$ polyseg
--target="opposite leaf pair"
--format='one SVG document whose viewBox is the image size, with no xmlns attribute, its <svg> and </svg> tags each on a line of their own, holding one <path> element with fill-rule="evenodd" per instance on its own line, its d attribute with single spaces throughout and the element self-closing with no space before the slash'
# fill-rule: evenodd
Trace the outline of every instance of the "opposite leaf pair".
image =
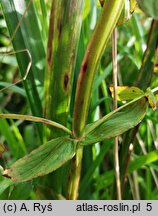
<svg viewBox="0 0 158 216">
<path fill-rule="evenodd" d="M 84 135 L 81 140 L 76 140 L 72 138 L 72 133 L 67 129 L 68 136 L 60 137 L 52 140 L 42 145 L 38 148 L 34 150 L 29 154 L 15 162 L 8 168 L 3 172 L 3 176 L 7 176 L 16 182 L 22 182 L 30 180 L 39 176 L 45 175 L 57 169 L 61 166 L 68 161 L 73 158 L 79 145 L 89 145 L 95 143 L 100 142 L 106 139 L 112 138 L 121 134 L 134 127 L 140 123 L 146 114 L 148 102 L 148 100 L 151 105 L 150 99 L 153 103 L 153 98 L 150 97 L 151 90 L 149 90 L 145 93 L 141 90 L 135 87 L 130 87 L 127 92 L 132 91 L 129 96 L 131 100 L 135 97 L 132 94 L 136 93 L 135 99 L 116 109 L 97 121 L 86 126 L 85 130 Z M 14 115 L 8 114 L 0 114 L 0 117 L 11 118 L 15 118 Z M 120 99 L 124 99 L 128 100 L 124 89 L 124 93 L 119 93 Z M 57 123 L 52 122 L 52 127 L 58 127 Z M 60 129 L 66 131 L 65 128 L 60 125 Z M 32 121 L 35 118 L 37 122 L 37 117 L 32 117 Z M 30 120 L 29 118 L 25 117 L 25 120 Z"/>
</svg>

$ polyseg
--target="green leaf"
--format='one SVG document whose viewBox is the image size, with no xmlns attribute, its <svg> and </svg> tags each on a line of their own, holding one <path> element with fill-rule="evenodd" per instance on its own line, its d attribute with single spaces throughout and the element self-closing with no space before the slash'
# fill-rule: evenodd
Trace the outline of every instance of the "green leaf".
<svg viewBox="0 0 158 216">
<path fill-rule="evenodd" d="M 139 6 L 144 13 L 149 16 L 155 19 L 158 19 L 158 0 L 149 0 L 151 1 L 147 0 L 137 0 Z"/>
<path fill-rule="evenodd" d="M 22 157 L 24 152 L 22 150 L 20 147 L 20 145 L 16 138 L 15 133 L 13 133 L 13 131 L 11 129 L 9 124 L 6 119 L 2 119 L 1 117 L 0 122 L 0 133 L 4 136 L 6 141 L 11 153 L 15 155 L 13 156 L 17 159 L 20 157 L 18 156 Z"/>
<path fill-rule="evenodd" d="M 142 90 L 137 87 L 133 86 L 132 87 L 124 86 L 118 86 L 117 89 L 117 100 L 120 101 L 127 101 L 132 100 L 141 96 L 145 96 L 145 94 Z M 114 97 L 114 91 L 113 86 L 110 86 L 109 88 L 112 94 L 112 97 Z"/>
<path fill-rule="evenodd" d="M 22 95 L 22 96 L 26 97 L 26 95 L 25 91 L 21 88 L 15 85 L 16 86 L 11 86 L 10 89 L 15 92 Z M 12 84 L 5 82 L 0 82 L 0 87 L 1 85 L 4 89 L 4 87 L 8 87 Z"/>
<path fill-rule="evenodd" d="M 9 179 L 2 179 L 4 180 L 0 181 L 0 195 L 10 186 L 14 183 Z"/>
<path fill-rule="evenodd" d="M 103 143 L 105 144 L 101 147 L 100 152 L 97 156 L 95 160 L 94 160 L 86 173 L 83 178 L 80 184 L 80 196 L 85 193 L 86 190 L 88 186 L 91 182 L 92 180 L 91 176 L 93 176 L 95 171 L 98 166 L 99 168 L 100 163 L 104 160 L 103 159 L 109 150 L 111 147 L 112 149 L 112 144 L 114 143 L 110 142 L 108 143 Z"/>
<path fill-rule="evenodd" d="M 158 160 L 158 150 L 153 151 L 151 152 L 146 155 L 140 156 L 132 161 L 131 162 L 129 165 L 128 171 L 131 173 L 132 172 L 135 170 L 140 168 L 148 164 Z"/>
<path fill-rule="evenodd" d="M 14 188 L 13 186 L 12 190 L 10 190 L 9 195 L 9 199 L 12 200 L 23 200 L 21 199 L 25 200 L 24 199 L 26 200 L 30 198 L 31 192 L 33 188 L 32 182 L 23 182 L 25 183 L 20 183 L 14 184 Z M 20 192 L 23 191 L 23 193 Z"/>
<path fill-rule="evenodd" d="M 22 182 L 30 180 L 39 176 L 42 176 L 47 174 L 57 169 L 70 159 L 75 155 L 76 147 L 76 143 L 71 139 L 67 137 L 59 137 L 61 138 L 54 139 L 45 144 L 42 145 L 38 148 L 32 151 L 31 153 L 20 159 L 13 164 L 7 169 L 3 172 L 3 175 L 8 177 L 12 179 L 13 181 L 18 182 Z"/>
<path fill-rule="evenodd" d="M 5 149 L 4 145 L 1 143 L 0 144 L 0 156 L 4 153 Z"/>
<path fill-rule="evenodd" d="M 72 84 L 73 79 L 76 60 L 77 50 L 80 33 L 81 22 L 82 6 L 83 0 L 78 1 L 66 0 L 61 0 L 57 1 L 52 1 L 50 17 L 50 21 L 48 41 L 47 54 L 48 55 L 47 62 L 45 85 L 45 114 L 46 118 L 60 123 L 65 126 L 67 126 L 68 118 L 68 113 L 70 104 L 70 100 Z M 55 138 L 56 137 L 63 136 L 66 134 L 57 129 L 51 130 L 49 135 L 47 131 L 47 139 Z"/>
<path fill-rule="evenodd" d="M 146 112 L 147 106 L 147 101 L 146 97 L 141 97 L 143 98 L 136 99 L 121 107 L 111 112 L 107 115 L 105 116 L 101 119 L 87 126 L 85 132 L 85 137 L 82 142 L 82 145 L 86 145 L 102 141 L 105 139 L 112 138 L 121 134 L 134 127 L 142 121 Z"/>
<path fill-rule="evenodd" d="M 41 30 L 39 24 L 38 19 L 34 5 L 34 1 L 30 2 L 30 0 L 0 0 L 0 2 L 9 33 L 11 37 L 11 41 L 13 45 L 14 51 L 16 52 L 16 56 L 21 75 L 21 77 L 24 77 L 27 68 L 29 63 L 30 63 L 30 59 L 27 52 L 18 52 L 21 50 L 28 50 L 30 54 L 32 61 L 32 65 L 29 71 L 29 75 L 25 81 L 23 82 L 32 113 L 33 115 L 38 116 L 42 116 L 43 111 L 42 108 L 42 103 L 40 97 L 40 93 L 36 85 L 37 81 L 39 81 L 41 86 L 43 86 L 44 73 L 45 69 L 45 51 L 41 35 Z M 42 125 L 37 125 L 40 138 L 42 140 Z M 27 7 L 27 12 L 24 17 L 24 14 Z M 16 27 L 20 24 L 18 28 Z"/>
</svg>

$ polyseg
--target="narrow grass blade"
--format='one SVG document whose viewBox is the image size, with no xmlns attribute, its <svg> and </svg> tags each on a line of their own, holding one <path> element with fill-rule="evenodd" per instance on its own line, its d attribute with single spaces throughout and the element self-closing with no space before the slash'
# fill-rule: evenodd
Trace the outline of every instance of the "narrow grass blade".
<svg viewBox="0 0 158 216">
<path fill-rule="evenodd" d="M 13 184 L 13 181 L 9 179 L 2 179 L 4 180 L 0 181 L 0 195 L 10 186 Z"/>
<path fill-rule="evenodd" d="M 23 148 L 21 148 L 21 144 L 18 142 L 14 132 L 11 130 L 11 126 L 9 124 L 6 119 L 0 119 L 0 131 L 3 136 L 4 136 L 11 154 L 13 154 L 16 159 L 17 159 L 23 156 L 25 152 Z"/>
<path fill-rule="evenodd" d="M 85 140 L 84 138 L 82 145 L 86 145 L 94 143 L 101 141 L 105 139 L 112 138 L 121 134 L 134 127 L 141 122 L 142 118 L 143 119 L 147 109 L 147 101 L 145 97 L 140 98 L 142 99 L 132 101 L 129 103 L 121 107 L 110 113 L 101 119 L 87 126 L 86 130 L 85 131 Z"/>
<path fill-rule="evenodd" d="M 57 1 L 52 1 L 52 5 L 50 19 L 49 33 L 47 53 L 47 65 L 45 86 L 46 90 L 45 99 L 46 97 L 45 110 L 45 117 L 51 120 L 57 121 L 66 126 L 67 124 L 69 107 L 70 103 L 71 88 L 76 59 L 77 49 L 80 34 L 81 18 L 82 6 L 83 0 L 77 1 L 75 3 L 71 0 L 59 0 Z M 48 138 L 57 137 L 64 134 L 60 131 L 56 130 L 50 132 L 50 137 Z"/>
<path fill-rule="evenodd" d="M 154 150 L 156 151 L 153 151 L 147 154 L 148 155 L 139 156 L 132 161 L 130 162 L 128 170 L 129 172 L 130 173 L 137 169 L 142 168 L 142 167 L 151 163 L 158 160 L 158 150 Z"/>
<path fill-rule="evenodd" d="M 33 182 L 24 182 L 26 183 L 16 184 L 13 185 L 13 189 L 11 190 L 10 188 L 9 199 L 12 200 L 28 200 L 32 199 L 31 196 L 31 195 L 33 192 L 33 187 L 34 187 L 32 183 Z"/>
<path fill-rule="evenodd" d="M 12 179 L 13 181 L 18 182 L 22 182 L 30 180 L 39 176 L 42 176 L 47 174 L 57 169 L 69 160 L 75 155 L 76 147 L 76 143 L 67 137 L 59 137 L 61 138 L 54 139 L 34 150 L 31 153 L 20 159 L 13 164 L 7 169 L 3 172 L 3 175 L 8 177 Z"/>
<path fill-rule="evenodd" d="M 40 95 L 36 86 L 36 80 L 38 80 L 42 86 L 43 84 L 44 73 L 45 67 L 45 52 L 42 39 L 41 34 L 33 1 L 27 0 L 0 0 L 3 12 L 7 25 L 8 29 L 15 52 L 22 50 L 28 50 L 31 56 L 33 64 L 29 72 L 29 76 L 27 78 L 24 82 L 24 86 L 26 91 L 27 96 L 33 115 L 42 116 L 43 111 L 42 110 L 42 104 L 40 99 Z M 30 61 L 29 57 L 26 52 L 24 53 L 16 53 L 16 56 L 22 78 L 26 74 L 26 69 Z M 38 124 L 38 129 L 39 135 L 42 141 L 42 127 Z M 30 5 L 27 11 L 22 20 L 22 17 L 28 5 L 29 3 Z M 19 28 L 17 27 L 21 21 Z"/>
<path fill-rule="evenodd" d="M 137 65 L 139 63 L 141 65 L 143 54 L 143 47 L 145 44 L 144 32 L 142 31 L 144 30 L 142 25 L 141 22 L 139 22 L 138 14 L 136 13 L 135 13 L 131 20 L 131 27 L 132 31 L 134 36 L 135 34 L 136 39 L 134 43 L 135 45 L 135 51 L 137 54 L 135 58 L 133 60 L 136 64 Z M 133 59 L 133 54 L 132 57 Z"/>
<path fill-rule="evenodd" d="M 138 78 L 136 82 L 136 86 L 137 86 L 143 90 L 147 90 L 145 89 L 150 86 L 150 83 L 153 75 L 154 69 L 154 63 L 152 59 L 154 59 L 156 49 L 158 34 L 158 30 L 157 32 L 158 26 L 158 20 L 153 20 L 151 24 L 150 30 L 148 34 L 149 34 L 147 43 L 147 47 L 144 53 L 143 59 L 142 60 L 142 64 L 140 69 Z"/>
<path fill-rule="evenodd" d="M 17 86 L 13 86 L 9 88 L 11 89 L 11 90 L 23 96 L 24 97 L 26 97 L 26 93 L 25 90 Z M 10 86 L 10 83 L 2 82 L 0 82 L 0 87 L 1 85 L 4 89 L 5 88 Z"/>
<path fill-rule="evenodd" d="M 24 155 L 19 156 L 19 158 L 23 156 L 27 153 L 27 150 L 23 137 L 20 132 L 18 127 L 12 119 L 10 119 L 11 126 L 12 130 L 12 133 L 14 133 L 14 135 L 16 138 L 19 145 L 18 148 L 23 154 Z"/>
<path fill-rule="evenodd" d="M 86 189 L 91 182 L 92 180 L 91 176 L 92 177 L 97 167 L 99 167 L 100 164 L 105 156 L 105 155 L 112 146 L 112 144 L 114 143 L 110 142 L 108 144 L 106 143 L 101 147 L 100 152 L 96 158 L 92 163 L 87 173 L 86 172 L 82 181 L 81 180 L 80 189 L 80 196 L 81 196 L 85 193 Z"/>
<path fill-rule="evenodd" d="M 154 59 L 156 46 L 157 42 L 158 34 L 157 28 L 158 30 L 158 21 L 154 20 L 153 20 L 151 24 L 150 31 L 149 29 L 146 47 L 146 49 L 144 53 L 139 74 L 134 84 L 136 86 L 145 91 L 149 87 L 151 83 L 151 79 L 153 75 L 154 61 L 151 59 Z M 128 131 L 125 135 L 123 139 L 123 144 L 121 149 L 120 158 L 121 158 L 120 163 L 120 170 L 123 170 L 124 165 L 126 162 L 126 156 L 124 155 L 128 155 L 128 149 L 131 142 L 133 143 L 135 136 L 138 130 L 139 126 L 138 127 L 133 129 L 132 131 Z M 144 34 L 145 36 L 145 32 L 141 34 L 138 34 L 137 39 L 137 44 L 143 44 L 140 39 L 141 37 L 142 39 Z M 138 18 L 137 20 L 137 24 L 142 22 L 138 22 Z"/>
</svg>

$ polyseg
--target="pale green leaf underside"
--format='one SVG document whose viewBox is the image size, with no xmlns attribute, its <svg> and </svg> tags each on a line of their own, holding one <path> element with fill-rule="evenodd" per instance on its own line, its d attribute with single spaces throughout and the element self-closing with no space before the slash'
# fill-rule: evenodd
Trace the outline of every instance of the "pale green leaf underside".
<svg viewBox="0 0 158 216">
<path fill-rule="evenodd" d="M 94 123 L 87 126 L 85 134 L 85 138 L 81 144 L 86 145 L 102 141 L 105 139 L 112 138 L 121 134 L 134 127 L 141 122 L 142 118 L 143 119 L 146 112 L 147 106 L 147 101 L 145 97 L 142 97 L 142 98 L 134 102 L 130 103 L 126 106 L 111 113 L 112 114 L 106 116 Z"/>
<path fill-rule="evenodd" d="M 14 181 L 18 182 L 22 182 L 30 180 L 39 176 L 42 176 L 47 174 L 55 170 L 61 166 L 75 155 L 76 147 L 76 143 L 69 138 L 67 137 L 59 137 L 61 138 L 54 139 L 34 150 L 29 154 L 15 162 L 14 164 L 4 171 L 3 175 L 9 177 Z"/>
</svg>

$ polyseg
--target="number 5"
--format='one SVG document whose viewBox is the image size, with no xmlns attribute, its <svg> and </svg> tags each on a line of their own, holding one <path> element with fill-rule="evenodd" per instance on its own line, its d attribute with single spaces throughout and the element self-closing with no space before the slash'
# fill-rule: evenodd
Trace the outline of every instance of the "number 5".
<svg viewBox="0 0 158 216">
<path fill-rule="evenodd" d="M 152 203 L 147 203 L 146 208 L 147 211 L 151 211 L 152 209 Z"/>
</svg>

